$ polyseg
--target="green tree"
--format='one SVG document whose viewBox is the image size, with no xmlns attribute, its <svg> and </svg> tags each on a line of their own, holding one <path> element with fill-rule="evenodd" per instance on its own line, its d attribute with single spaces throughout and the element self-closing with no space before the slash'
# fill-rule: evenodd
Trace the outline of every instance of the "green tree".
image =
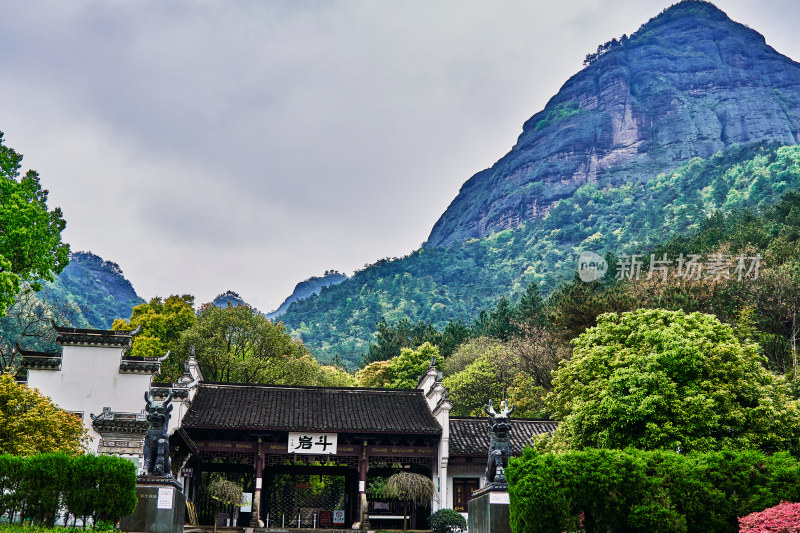
<svg viewBox="0 0 800 533">
<path fill-rule="evenodd" d="M 548 299 L 546 308 L 547 320 L 552 324 L 554 329 L 564 340 L 571 340 L 596 323 L 597 317 L 603 313 L 628 311 L 634 309 L 636 305 L 632 298 L 623 289 L 622 284 L 613 284 L 609 285 L 600 281 L 585 283 L 576 276 L 573 280 L 561 286 L 552 293 Z"/>
<path fill-rule="evenodd" d="M 412 389 L 416 387 L 420 378 L 429 367 L 433 358 L 439 356 L 438 348 L 427 342 L 415 349 L 403 348 L 398 356 L 386 361 L 377 361 L 369 364 L 356 375 L 359 385 L 364 387 L 379 388 Z"/>
<path fill-rule="evenodd" d="M 479 337 L 461 345 L 445 362 L 444 367 L 447 375 L 441 383 L 450 391 L 450 399 L 453 404 L 452 416 L 483 416 L 483 406 L 492 400 L 496 403 L 503 399 L 506 389 L 511 385 L 518 370 L 514 363 L 514 354 L 500 340 L 487 337 Z"/>
<path fill-rule="evenodd" d="M 482 310 L 473 328 L 477 335 L 497 338 L 503 340 L 507 340 L 512 336 L 518 333 L 518 329 L 515 323 L 515 313 L 507 299 L 503 296 L 498 303 L 495 309 L 488 313 Z"/>
<path fill-rule="evenodd" d="M 18 360 L 17 345 L 25 350 L 51 352 L 57 351 L 56 336 L 51 324 L 56 315 L 48 305 L 41 301 L 33 291 L 23 290 L 16 297 L 16 301 L 7 311 L 5 316 L 0 317 L 0 374 L 4 371 L 14 375 L 18 370 Z"/>
<path fill-rule="evenodd" d="M 4 374 L 0 376 L 0 454 L 5 453 L 24 456 L 59 451 L 72 455 L 83 453 L 87 438 L 85 429 L 80 419 L 54 405 L 49 398 L 41 394 L 35 389 L 16 383 L 11 375 Z"/>
<path fill-rule="evenodd" d="M 412 389 L 416 387 L 421 377 L 430 366 L 432 359 L 439 356 L 438 348 L 426 342 L 414 350 L 407 348 L 402 349 L 400 356 L 390 360 L 389 371 L 392 377 L 392 381 L 387 386 L 390 388 L 403 388 Z"/>
<path fill-rule="evenodd" d="M 302 343 L 293 339 L 280 322 L 275 324 L 249 306 L 239 306 L 223 308 L 205 304 L 197 314 L 197 322 L 182 334 L 178 343 L 178 360 L 181 365 L 188 357 L 191 347 L 195 347 L 196 355 L 206 380 L 210 381 L 296 385 L 341 386 L 345 381 L 352 385 L 352 378 L 347 378 L 345 372 L 331 367 L 324 367 L 310 355 Z"/>
<path fill-rule="evenodd" d="M 383 489 L 383 495 L 388 498 L 404 501 L 403 532 L 405 533 L 407 526 L 407 508 L 409 503 L 426 504 L 430 503 L 436 491 L 436 487 L 431 479 L 420 474 L 405 471 L 401 471 L 394 474 L 388 478 Z"/>
<path fill-rule="evenodd" d="M 220 506 L 224 508 L 228 506 L 232 508 L 241 505 L 243 492 L 242 486 L 230 480 L 218 479 L 210 484 L 208 488 L 208 494 L 217 504 L 217 513 Z M 214 531 L 216 531 L 216 526 L 217 520 L 215 515 L 214 526 Z"/>
<path fill-rule="evenodd" d="M 503 398 L 505 390 L 511 383 L 513 377 L 500 371 L 496 365 L 491 355 L 484 354 L 470 364 L 463 370 L 444 379 L 443 384 L 450 392 L 450 397 L 453 407 L 451 414 L 455 416 L 480 416 L 483 412 L 483 407 L 491 399 L 496 402 Z"/>
<path fill-rule="evenodd" d="M 119 330 L 133 330 L 141 325 L 142 331 L 134 337 L 132 348 L 128 351 L 128 355 L 142 357 L 161 357 L 169 351 L 175 352 L 178 346 L 178 341 L 181 334 L 195 324 L 196 316 L 193 308 L 194 302 L 194 297 L 187 294 L 182 295 L 173 295 L 163 300 L 159 297 L 155 297 L 148 302 L 134 307 L 129 320 L 118 319 L 113 322 L 112 329 Z M 175 381 L 183 372 L 183 366 L 177 353 L 173 353 L 162 365 L 160 379 L 166 381 Z"/>
<path fill-rule="evenodd" d="M 462 344 L 472 337 L 472 331 L 460 320 L 456 321 L 450 320 L 442 332 L 441 339 L 438 344 L 441 356 L 446 359 L 450 357 L 453 352 Z"/>
<path fill-rule="evenodd" d="M 480 416 L 484 414 L 483 408 L 491 400 L 497 405 L 506 397 L 514 406 L 516 417 L 542 417 L 545 412 L 543 400 L 545 391 L 532 369 L 535 364 L 522 358 L 520 354 L 531 355 L 535 350 L 528 346 L 529 342 L 515 338 L 505 343 L 496 338 L 480 337 L 462 344 L 444 363 L 445 375 L 443 385 L 450 390 L 450 396 L 453 406 L 451 414 L 455 416 Z M 519 345 L 525 344 L 525 350 L 519 349 Z"/>
<path fill-rule="evenodd" d="M 765 369 L 756 344 L 738 339 L 731 327 L 710 315 L 651 309 L 625 313 L 600 315 L 597 326 L 586 331 L 575 340 L 573 357 L 554 373 L 554 389 L 547 402 L 560 424 L 549 445 L 581 449 L 589 447 L 606 448 L 678 449 L 686 451 L 705 451 L 725 448 L 799 452 L 800 418 L 796 402 L 789 399 L 780 381 Z"/>
<path fill-rule="evenodd" d="M 394 324 L 389 324 L 383 316 L 376 326 L 375 341 L 369 344 L 368 352 L 364 357 L 364 361 L 367 365 L 372 362 L 388 360 L 399 355 L 403 348 L 415 348 L 427 342 L 437 345 L 441 338 L 441 333 L 428 322 L 420 321 L 414 324 L 405 318 Z M 452 333 L 457 334 L 454 330 Z"/>
<path fill-rule="evenodd" d="M 393 377 L 390 371 L 391 360 L 377 361 L 368 364 L 356 373 L 357 386 L 371 388 L 386 388 L 393 381 Z"/>
<path fill-rule="evenodd" d="M 528 287 L 519 302 L 514 308 L 513 313 L 513 320 L 521 324 L 525 324 L 542 327 L 546 324 L 546 318 L 543 299 L 537 282 L 535 281 L 528 285 Z"/>
<path fill-rule="evenodd" d="M 68 264 L 69 246 L 61 241 L 61 233 L 66 225 L 59 207 L 49 211 L 47 204 L 48 191 L 41 188 L 38 175 L 35 171 L 30 170 L 20 178 L 22 156 L 3 143 L 3 135 L 0 131 L 0 316 L 4 315 L 7 309 L 14 301 L 15 295 L 20 291 L 22 282 L 30 282 L 34 290 L 41 290 L 41 280 L 53 281 L 54 275 L 59 273 Z"/>
</svg>

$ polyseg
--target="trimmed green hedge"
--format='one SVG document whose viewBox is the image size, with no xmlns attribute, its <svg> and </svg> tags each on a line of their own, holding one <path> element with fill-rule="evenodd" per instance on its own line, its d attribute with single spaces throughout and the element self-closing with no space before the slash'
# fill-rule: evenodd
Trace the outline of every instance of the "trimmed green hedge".
<svg viewBox="0 0 800 533">
<path fill-rule="evenodd" d="M 800 497 L 800 463 L 788 454 L 780 453 L 770 456 L 757 451 L 724 451 L 683 455 L 667 451 L 657 451 L 590 449 L 559 454 L 539 454 L 529 447 L 520 458 L 512 458 L 506 471 L 509 481 L 511 525 L 515 533 L 560 533 L 564 531 L 611 532 L 647 531 L 653 533 L 696 533 L 738 532 L 738 517 L 776 505 L 782 501 L 798 501 Z"/>
<path fill-rule="evenodd" d="M 136 467 L 132 462 L 120 457 L 86 455 L 73 457 L 60 453 L 49 453 L 24 458 L 10 455 L 0 455 L 0 517 L 6 517 L 11 523 L 16 517 L 49 527 L 54 524 L 58 510 L 64 507 L 73 515 L 85 521 L 89 516 L 95 521 L 104 520 L 114 522 L 133 513 L 136 505 Z"/>
</svg>

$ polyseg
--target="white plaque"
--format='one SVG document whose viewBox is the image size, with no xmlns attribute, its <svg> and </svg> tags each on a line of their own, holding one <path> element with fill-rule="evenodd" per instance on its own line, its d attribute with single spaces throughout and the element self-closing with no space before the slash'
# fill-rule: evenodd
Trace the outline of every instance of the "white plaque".
<svg viewBox="0 0 800 533">
<path fill-rule="evenodd" d="M 164 488 L 162 487 L 158 489 L 157 509 L 172 509 L 172 505 L 174 492 L 174 488 Z"/>
<path fill-rule="evenodd" d="M 365 492 L 366 488 L 366 482 L 361 480 L 359 482 L 359 492 Z"/>
<path fill-rule="evenodd" d="M 252 510 L 253 493 L 246 492 L 242 494 L 242 503 L 240 507 L 240 512 L 245 513 L 250 513 Z"/>
<path fill-rule="evenodd" d="M 489 495 L 490 496 L 489 501 L 490 504 L 510 504 L 509 494 L 506 492 L 490 492 Z"/>
<path fill-rule="evenodd" d="M 290 432 L 288 440 L 288 453 L 329 455 L 337 453 L 337 433 L 319 433 L 297 432 Z"/>
</svg>

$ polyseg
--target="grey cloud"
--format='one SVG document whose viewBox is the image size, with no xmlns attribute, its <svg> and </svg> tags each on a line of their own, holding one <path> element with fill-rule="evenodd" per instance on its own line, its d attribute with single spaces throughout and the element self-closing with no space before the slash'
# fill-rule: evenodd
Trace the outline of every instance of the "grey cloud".
<svg viewBox="0 0 800 533">
<path fill-rule="evenodd" d="M 466 178 L 491 164 L 513 145 L 524 121 L 541 108 L 567 78 L 580 69 L 583 56 L 605 40 L 630 32 L 672 2 L 580 0 L 560 3 L 460 0 L 433 2 L 419 0 L 304 2 L 50 1 L 0 2 L 4 14 L 0 21 L 0 126 L 9 144 L 26 155 L 25 164 L 40 171 L 54 205 L 63 206 L 68 222 L 67 238 L 75 249 L 88 249 L 119 263 L 143 297 L 190 291 L 202 302 L 231 287 L 264 310 L 277 306 L 297 281 L 330 268 L 351 271 L 381 257 L 405 255 L 419 245 Z M 750 23 L 783 53 L 800 58 L 792 24 L 800 9 L 794 2 L 727 0 L 717 4 L 734 19 Z"/>
</svg>

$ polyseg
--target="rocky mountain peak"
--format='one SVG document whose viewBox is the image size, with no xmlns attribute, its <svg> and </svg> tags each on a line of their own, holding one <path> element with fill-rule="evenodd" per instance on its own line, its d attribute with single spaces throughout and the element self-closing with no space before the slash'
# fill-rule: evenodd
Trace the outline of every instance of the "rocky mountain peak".
<svg viewBox="0 0 800 533">
<path fill-rule="evenodd" d="M 453 245 L 542 218 L 559 199 L 571 196 L 580 186 L 593 182 L 599 187 L 646 181 L 694 157 L 707 157 L 731 145 L 761 142 L 796 144 L 800 133 L 800 65 L 769 47 L 761 34 L 728 18 L 726 14 L 707 1 L 688 0 L 669 7 L 628 36 L 618 37 L 598 47 L 597 52 L 587 55 L 585 68 L 570 78 L 540 112 L 527 120 L 514 148 L 490 168 L 476 174 L 465 183 L 452 203 L 434 226 L 425 246 Z"/>
</svg>

